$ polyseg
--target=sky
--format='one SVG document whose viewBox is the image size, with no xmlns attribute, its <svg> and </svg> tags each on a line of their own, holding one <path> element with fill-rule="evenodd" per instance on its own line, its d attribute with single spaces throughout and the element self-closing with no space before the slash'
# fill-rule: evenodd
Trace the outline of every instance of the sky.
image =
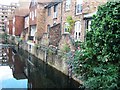
<svg viewBox="0 0 120 90">
<path fill-rule="evenodd" d="M 0 0 L 0 4 L 5 5 L 9 5 L 13 2 L 17 3 L 19 0 Z"/>
</svg>

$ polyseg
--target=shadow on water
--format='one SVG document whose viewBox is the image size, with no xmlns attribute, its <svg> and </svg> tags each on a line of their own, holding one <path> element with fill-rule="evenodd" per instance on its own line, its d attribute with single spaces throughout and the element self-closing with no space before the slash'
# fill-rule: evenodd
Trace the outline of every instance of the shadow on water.
<svg viewBox="0 0 120 90">
<path fill-rule="evenodd" d="M 23 50 L 20 49 L 17 53 L 13 53 L 14 49 L 13 51 L 11 48 L 8 48 L 6 51 L 9 59 L 7 60 L 9 61 L 8 64 L 12 69 L 14 78 L 16 78 L 18 80 L 22 79 L 27 78 L 28 82 L 27 83 L 27 87 L 31 90 L 33 89 L 31 88 L 78 88 L 80 86 L 78 82 L 74 81 L 73 79 L 69 79 L 68 76 L 65 75 L 54 68 L 48 65 L 41 60 L 37 58 Z"/>
</svg>

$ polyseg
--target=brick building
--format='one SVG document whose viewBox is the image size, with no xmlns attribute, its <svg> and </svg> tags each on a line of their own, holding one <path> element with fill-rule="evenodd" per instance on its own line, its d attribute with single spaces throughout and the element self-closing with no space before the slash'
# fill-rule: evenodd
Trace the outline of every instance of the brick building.
<svg viewBox="0 0 120 90">
<path fill-rule="evenodd" d="M 24 16 L 30 11 L 28 9 L 24 8 L 17 8 L 15 11 L 15 13 L 13 17 L 13 35 L 18 36 L 20 36 L 22 32 L 24 29 Z"/>
<path fill-rule="evenodd" d="M 51 45 L 57 46 L 59 42 L 61 35 L 61 26 L 62 20 L 61 22 L 62 12 L 62 8 L 61 10 L 62 6 L 61 8 L 62 4 L 59 0 L 59 2 L 52 2 L 47 5 L 46 4 L 45 11 L 46 11 L 45 16 L 46 17 L 45 20 L 45 29 L 48 34 L 49 42 L 50 46 Z"/>
<path fill-rule="evenodd" d="M 62 7 L 63 11 L 63 15 L 62 18 L 63 18 L 62 22 L 63 20 L 62 25 L 62 34 L 65 33 L 66 33 L 66 25 L 68 25 L 66 21 L 66 19 L 68 16 L 72 16 L 72 18 L 75 22 L 75 24 L 73 28 L 73 30 L 71 34 L 71 37 L 76 41 L 82 41 L 82 42 L 84 41 L 85 31 L 85 24 L 84 15 L 96 12 L 99 5 L 100 5 L 106 2 L 106 0 L 100 0 L 102 1 L 94 0 L 63 0 L 63 9 Z"/>
<path fill-rule="evenodd" d="M 6 32 L 10 35 L 14 34 L 13 33 L 12 29 L 13 27 L 13 19 L 11 15 L 8 17 L 7 24 L 7 31 Z"/>
<path fill-rule="evenodd" d="M 64 41 L 61 40 L 63 35 L 68 35 L 67 38 L 71 39 L 67 41 L 73 40 L 70 42 L 75 41 L 79 41 L 83 42 L 85 38 L 85 32 L 87 31 L 85 30 L 90 28 L 91 18 L 93 14 L 97 11 L 98 6 L 106 2 L 108 0 L 100 0 L 102 1 L 96 0 L 60 0 L 62 1 L 54 0 L 31 0 L 30 4 L 29 5 L 29 11 L 27 14 L 24 13 L 28 12 L 23 8 L 20 8 L 16 9 L 16 12 L 13 19 L 13 34 L 18 35 L 20 35 L 23 30 L 26 31 L 26 32 L 28 36 L 28 43 L 29 47 L 34 46 L 34 44 L 39 44 L 38 40 L 39 41 L 45 41 L 45 40 L 49 41 L 49 45 L 59 46 L 60 45 L 59 43 Z M 68 32 L 67 27 L 68 26 L 69 26 L 66 20 L 67 16 L 68 17 L 71 16 L 75 23 L 74 24 L 71 32 Z M 23 24 L 26 18 L 27 18 L 27 21 L 29 21 L 29 25 L 26 26 L 28 27 L 24 27 L 25 24 Z M 27 36 L 26 39 L 27 41 Z M 63 39 L 66 40 L 68 39 Z M 26 14 L 27 16 L 25 16 Z M 43 38 L 44 36 L 44 40 Z M 29 16 L 28 14 L 29 13 Z"/>
</svg>

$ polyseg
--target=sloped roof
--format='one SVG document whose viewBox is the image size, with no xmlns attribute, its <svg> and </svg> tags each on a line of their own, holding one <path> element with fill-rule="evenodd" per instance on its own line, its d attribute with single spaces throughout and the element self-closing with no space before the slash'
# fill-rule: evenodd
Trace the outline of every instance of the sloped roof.
<svg viewBox="0 0 120 90">
<path fill-rule="evenodd" d="M 54 3 L 58 3 L 62 1 L 63 0 L 37 0 L 35 1 L 38 5 L 39 4 L 45 5 L 45 7 L 49 5 L 51 3 L 52 6 Z M 32 0 L 31 0 L 30 5 L 31 7 L 32 1 Z"/>
<path fill-rule="evenodd" d="M 18 8 L 16 8 L 15 11 L 15 15 L 18 16 L 24 16 L 28 14 L 29 13 L 29 9 L 28 8 L 20 7 Z"/>
</svg>

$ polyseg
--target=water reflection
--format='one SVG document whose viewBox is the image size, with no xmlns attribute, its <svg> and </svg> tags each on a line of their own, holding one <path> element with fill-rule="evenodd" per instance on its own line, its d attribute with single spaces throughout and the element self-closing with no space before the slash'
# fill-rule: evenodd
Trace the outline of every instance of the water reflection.
<svg viewBox="0 0 120 90">
<path fill-rule="evenodd" d="M 16 80 L 16 78 L 14 78 L 13 74 L 12 76 L 12 68 L 11 70 L 9 66 L 0 66 L 0 90 L 4 88 L 27 88 L 27 84 L 28 80 L 26 79 L 24 79 Z"/>
<path fill-rule="evenodd" d="M 16 56 L 18 55 L 13 54 L 12 49 L 10 48 L 0 47 L 0 90 L 2 89 L 3 90 L 6 88 L 24 88 L 24 90 L 28 88 L 28 80 L 25 75 L 23 71 L 25 70 L 21 68 L 24 66 L 22 62 L 20 62 L 20 58 L 18 57 Z"/>
<path fill-rule="evenodd" d="M 1 65 L 3 66 L 0 66 L 0 75 L 1 73 L 3 74 L 0 79 L 0 86 L 1 84 L 0 88 L 29 88 L 31 90 L 34 88 L 75 88 L 79 87 L 79 84 L 73 80 L 68 78 L 68 77 L 63 74 L 50 66 L 46 64 L 40 60 L 33 56 L 29 54 L 26 51 L 20 50 L 17 52 L 19 53 L 13 52 L 12 48 L 4 48 L 4 50 L 3 50 L 6 54 L 7 55 L 7 59 L 6 66 L 2 64 Z M 4 71 L 3 67 L 7 68 L 8 71 Z M 8 72 L 6 76 L 5 73 L 5 72 Z M 3 86 L 3 84 L 5 85 L 7 86 Z M 7 77 L 11 76 L 10 77 L 10 78 Z M 1 49 L 0 51 L 1 53 Z M 1 61 L 0 63 L 2 63 Z M 9 76 L 8 74 L 9 72 Z M 3 78 L 4 76 L 4 80 Z"/>
</svg>

